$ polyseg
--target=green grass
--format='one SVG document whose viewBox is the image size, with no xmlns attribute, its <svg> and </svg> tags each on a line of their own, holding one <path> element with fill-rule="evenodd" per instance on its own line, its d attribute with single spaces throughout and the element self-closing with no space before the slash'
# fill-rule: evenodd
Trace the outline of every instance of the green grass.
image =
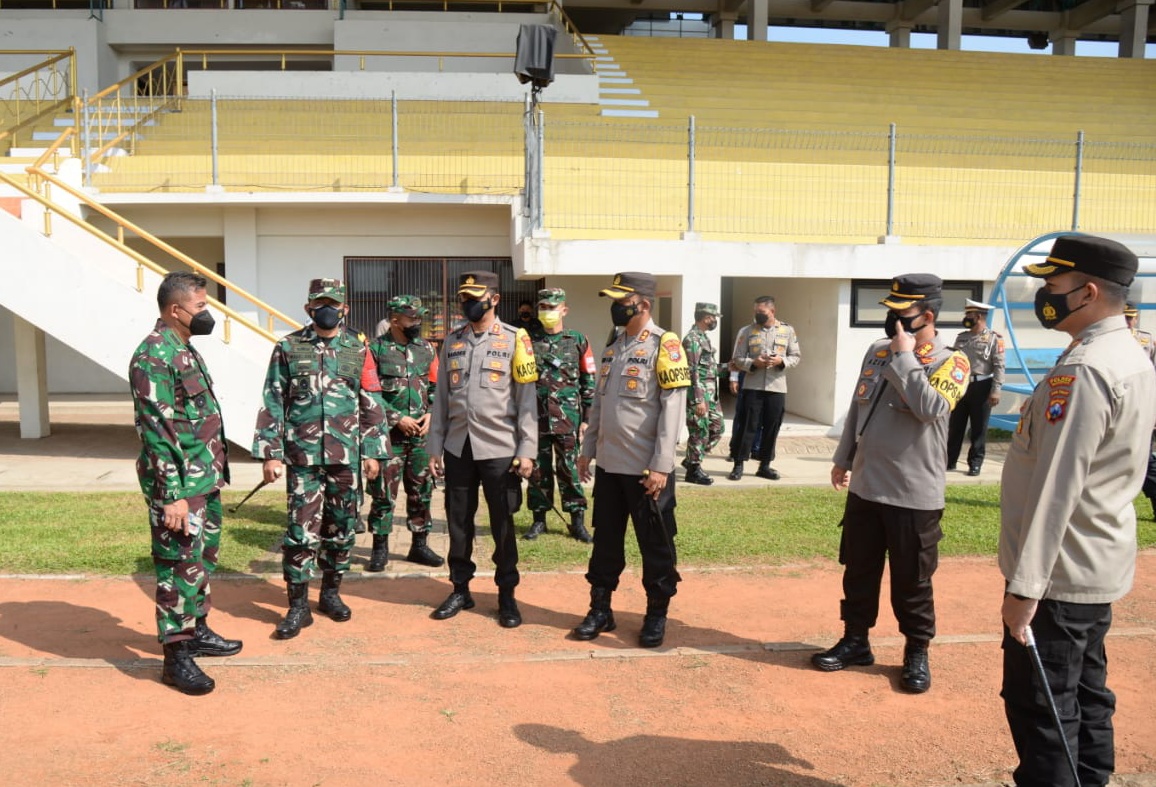
<svg viewBox="0 0 1156 787">
<path fill-rule="evenodd" d="M 774 565 L 836 556 L 845 495 L 823 487 L 766 487 L 741 489 L 678 488 L 679 561 L 686 566 Z M 0 493 L 0 574 L 152 574 L 145 504 L 138 493 L 26 493 Z M 244 490 L 224 493 L 226 509 L 219 571 L 260 573 L 279 572 L 279 559 L 268 560 L 270 550 L 278 548 L 285 521 L 283 492 L 260 492 L 235 515 L 226 510 L 241 499 Z M 998 546 L 999 492 L 998 484 L 948 486 L 942 555 L 994 555 Z M 550 532 L 534 542 L 519 541 L 520 565 L 526 571 L 579 570 L 585 568 L 590 548 L 565 536 L 565 523 L 551 512 L 547 520 Z M 1156 547 L 1156 529 L 1147 500 L 1137 498 L 1139 547 Z M 628 561 L 638 566 L 637 546 L 634 537 L 627 537 Z M 530 514 L 524 510 L 515 517 L 519 535 L 529 527 Z M 481 541 L 480 556 L 488 556 L 488 546 Z"/>
</svg>

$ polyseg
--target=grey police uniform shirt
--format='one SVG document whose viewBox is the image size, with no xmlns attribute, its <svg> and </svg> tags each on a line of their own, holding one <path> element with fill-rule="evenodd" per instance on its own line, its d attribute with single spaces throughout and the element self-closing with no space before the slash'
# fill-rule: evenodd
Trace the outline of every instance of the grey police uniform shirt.
<svg viewBox="0 0 1156 787">
<path fill-rule="evenodd" d="M 1150 362 L 1156 365 L 1156 342 L 1151 333 L 1137 329 L 1131 331 L 1135 340 L 1149 358 Z"/>
<path fill-rule="evenodd" d="M 787 392 L 787 370 L 797 366 L 801 360 L 801 352 L 795 331 L 789 324 L 780 322 L 775 325 L 760 326 L 753 323 L 742 327 L 736 337 L 732 358 L 738 367 L 744 371 L 743 389 L 783 393 Z M 753 365 L 753 360 L 763 354 L 773 354 L 784 358 L 784 365 L 761 369 Z"/>
<path fill-rule="evenodd" d="M 1092 325 L 1078 335 L 1025 404 L 1004 465 L 1001 482 L 1001 522 L 999 564 L 1010 593 L 1031 598 L 1084 604 L 1109 603 L 1123 597 L 1132 586 L 1136 554 L 1136 521 L 1133 503 L 1144 481 L 1152 429 L 1156 422 L 1156 371 L 1127 328 L 1122 316 L 1111 316 Z"/>
<path fill-rule="evenodd" d="M 685 416 L 685 403 L 689 374 L 682 356 L 684 380 L 679 380 L 681 387 L 662 388 L 659 379 L 659 353 L 682 355 L 681 342 L 676 334 L 665 332 L 651 320 L 635 338 L 627 337 L 625 331 L 620 331 L 615 341 L 603 348 L 589 424 L 582 446 L 582 456 L 596 460 L 598 467 L 607 472 L 640 476 L 647 469 L 668 474 L 674 470 L 678 435 Z"/>
<path fill-rule="evenodd" d="M 517 343 L 530 341 L 526 332 L 496 320 L 492 327 L 478 337 L 469 324 L 447 335 L 441 350 L 439 364 L 438 394 L 435 398 L 428 441 L 429 454 L 436 457 L 448 452 L 460 458 L 467 436 L 470 440 L 473 457 L 480 460 L 518 456 L 537 457 L 538 423 L 536 381 L 520 382 L 515 381 L 515 352 Z"/>
<path fill-rule="evenodd" d="M 943 510 L 949 414 L 962 397 L 969 382 L 969 367 L 966 356 L 947 347 L 937 333 L 931 342 L 918 342 L 915 351 L 892 354 L 889 339 L 878 340 L 867 350 L 833 463 L 852 472 L 849 491 L 866 500 L 916 510 Z"/>
<path fill-rule="evenodd" d="M 960 333 L 956 338 L 955 347 L 967 355 L 971 368 L 972 381 L 977 382 L 992 379 L 992 392 L 998 392 L 1003 385 L 1005 374 L 1005 351 L 1002 337 L 989 327 L 977 333 L 966 331 Z"/>
</svg>

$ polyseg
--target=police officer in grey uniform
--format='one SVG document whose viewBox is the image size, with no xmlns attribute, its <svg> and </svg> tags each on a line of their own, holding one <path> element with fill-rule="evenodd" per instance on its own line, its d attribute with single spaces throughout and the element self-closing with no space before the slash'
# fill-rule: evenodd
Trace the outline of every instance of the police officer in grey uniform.
<svg viewBox="0 0 1156 787">
<path fill-rule="evenodd" d="M 624 544 L 627 520 L 632 520 L 643 561 L 642 582 L 647 594 L 647 609 L 639 639 L 641 647 L 657 647 L 663 643 L 669 600 L 677 591 L 675 497 L 674 469 L 676 445 L 685 410 L 686 389 L 690 384 L 690 373 L 678 334 L 657 327 L 650 316 L 656 296 L 656 281 L 650 273 L 628 272 L 615 275 L 612 285 L 599 294 L 612 299 L 611 318 L 619 332 L 602 351 L 590 421 L 577 466 L 583 482 L 591 481 L 590 461 L 596 461 L 593 516 L 594 544 L 586 576 L 591 588 L 591 608 L 583 621 L 571 632 L 577 640 L 590 640 L 616 627 L 610 601 L 625 565 Z"/>
<path fill-rule="evenodd" d="M 438 386 L 428 438 L 430 465 L 435 477 L 445 477 L 447 520 L 450 542 L 448 561 L 453 590 L 431 616 L 441 621 L 476 606 L 468 588 L 477 567 L 472 560 L 479 483 L 486 500 L 494 545 L 495 581 L 499 589 L 499 625 L 510 629 L 523 622 L 513 592 L 519 581 L 517 545 L 512 517 L 521 504 L 520 478 L 530 477 L 538 449 L 537 374 L 531 339 L 525 330 L 505 324 L 497 319 L 499 276 L 487 270 L 462 273 L 458 290 L 459 304 L 467 323 L 446 336 L 441 349 Z"/>
<path fill-rule="evenodd" d="M 1035 312 L 1043 327 L 1069 334 L 1073 340 L 1024 406 L 1002 472 L 999 564 L 1006 582 L 1002 613 L 1004 625 L 1002 693 L 1007 719 L 1020 762 L 1012 776 L 1019 787 L 1072 787 L 1075 782 L 1025 644 L 1027 626 L 1031 626 L 1082 786 L 1103 787 L 1114 771 L 1113 693 L 1106 685 L 1105 639 L 1112 621 L 1112 604 L 1132 587 L 1137 546 L 1134 500 L 1141 487 L 1152 428 L 1156 423 L 1156 372 L 1131 335 L 1121 313 L 1127 291 L 1139 267 L 1136 255 L 1115 240 L 1070 234 L 1056 239 L 1045 261 L 1024 266 L 1025 273 L 1045 280 L 1035 299 Z"/>
<path fill-rule="evenodd" d="M 946 346 L 935 327 L 942 304 L 942 281 L 932 274 L 910 274 L 893 278 L 889 296 L 880 302 L 887 307 L 886 338 L 874 342 L 865 355 L 853 399 L 833 461 L 831 480 L 836 489 L 848 488 L 839 555 L 844 568 L 841 613 L 846 633 L 833 648 L 812 656 L 813 665 L 826 672 L 875 663 L 867 635 L 876 622 L 884 562 L 890 560 L 891 606 L 906 640 L 900 686 L 909 692 L 922 693 L 931 686 L 927 646 L 935 634 L 932 576 L 937 566 L 945 486 L 944 466 L 949 415 L 968 387 L 970 370 L 966 356 Z"/>
<path fill-rule="evenodd" d="M 750 453 L 757 431 L 763 429 L 756 476 L 777 481 L 781 475 L 769 464 L 774 461 L 778 434 L 784 417 L 787 388 L 786 372 L 801 362 L 801 353 L 795 331 L 791 326 L 776 319 L 774 299 L 770 296 L 761 296 L 755 300 L 754 322 L 743 327 L 736 337 L 731 363 L 733 369 L 744 372 L 742 387 L 744 394 L 743 432 L 738 444 L 729 481 L 742 479 L 744 461 Z"/>
<path fill-rule="evenodd" d="M 962 325 L 968 329 L 958 335 L 954 347 L 968 357 L 971 368 L 971 380 L 964 398 L 953 411 L 949 424 L 947 470 L 954 470 L 961 452 L 964 434 L 970 421 L 968 461 L 968 476 L 979 476 L 986 451 L 986 435 L 992 407 L 999 403 L 1005 371 L 1005 352 L 1003 338 L 987 325 L 987 314 L 994 306 L 967 298 Z"/>
<path fill-rule="evenodd" d="M 1153 364 L 1156 365 L 1156 341 L 1151 333 L 1139 328 L 1139 308 L 1134 302 L 1128 301 L 1125 305 L 1123 313 L 1128 327 L 1132 335 Z"/>
</svg>

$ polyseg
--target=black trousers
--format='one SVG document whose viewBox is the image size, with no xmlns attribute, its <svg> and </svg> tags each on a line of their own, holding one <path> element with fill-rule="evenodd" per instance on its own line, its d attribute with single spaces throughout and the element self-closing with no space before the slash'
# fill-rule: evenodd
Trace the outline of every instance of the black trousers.
<svg viewBox="0 0 1156 787">
<path fill-rule="evenodd" d="M 680 577 L 676 569 L 676 552 L 673 538 L 677 532 L 675 513 L 676 501 L 673 473 L 655 504 L 662 520 L 656 521 L 653 510 L 641 484 L 642 476 L 610 473 L 596 467 L 593 495 L 593 549 L 586 578 L 591 585 L 613 591 L 617 589 L 620 576 L 625 567 L 625 537 L 627 520 L 632 520 L 643 563 L 642 583 L 648 598 L 667 599 L 675 595 Z"/>
<path fill-rule="evenodd" d="M 456 587 L 466 585 L 473 579 L 476 569 L 472 556 L 476 531 L 475 516 L 479 505 L 478 488 L 480 484 L 488 509 L 490 527 L 495 546 L 492 558 L 495 565 L 495 582 L 499 588 L 514 588 L 519 582 L 517 543 L 512 516 L 521 505 L 520 478 L 510 470 L 514 456 L 487 460 L 474 460 L 471 443 L 467 438 L 460 458 L 447 451 L 444 456 L 445 472 L 447 520 L 450 539 L 448 562 L 451 580 Z"/>
<path fill-rule="evenodd" d="M 956 464 L 960 455 L 965 431 L 969 434 L 970 445 L 967 458 L 969 468 L 982 466 L 985 456 L 987 430 L 991 412 L 990 398 L 994 379 L 989 379 L 971 383 L 962 398 L 951 413 L 949 424 L 947 463 L 949 467 Z"/>
<path fill-rule="evenodd" d="M 1076 762 L 1081 787 L 1101 787 L 1107 783 L 1115 765 L 1112 717 L 1115 709 L 1115 695 L 1106 686 L 1107 660 L 1104 642 L 1112 620 L 1111 604 L 1080 604 L 1042 600 L 1031 624 L 1049 686 L 1054 696 L 1065 736 Z M 1003 683 L 1001 693 L 1013 741 L 1021 763 L 1012 774 L 1018 787 L 1074 787 L 1073 778 L 1039 680 L 1033 668 L 1029 650 L 1012 639 L 1005 626 L 1003 642 Z"/>
<path fill-rule="evenodd" d="M 760 465 L 774 461 L 777 439 L 785 413 L 785 393 L 749 390 L 746 393 L 742 436 L 738 448 L 739 453 L 735 457 L 736 461 L 743 461 L 749 455 L 759 429 L 762 428 L 762 438 L 758 453 Z"/>
<path fill-rule="evenodd" d="M 882 576 L 885 560 L 890 564 L 891 605 L 902 634 L 915 641 L 928 642 L 936 635 L 932 578 L 938 564 L 938 544 L 943 535 L 940 525 L 943 510 L 924 510 L 904 508 L 869 501 L 849 492 L 845 507 L 839 558 L 844 567 L 843 584 L 844 598 L 841 604 L 841 617 L 848 629 L 866 633 L 877 621 Z"/>
</svg>

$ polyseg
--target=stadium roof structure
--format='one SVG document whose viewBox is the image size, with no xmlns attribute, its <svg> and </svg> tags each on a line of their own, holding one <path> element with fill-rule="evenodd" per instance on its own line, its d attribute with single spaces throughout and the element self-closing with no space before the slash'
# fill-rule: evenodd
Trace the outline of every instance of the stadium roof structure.
<svg viewBox="0 0 1156 787">
<path fill-rule="evenodd" d="M 886 32 L 938 33 L 948 12 L 959 15 L 952 23 L 961 35 L 1028 37 L 1034 48 L 1044 49 L 1049 42 L 1082 40 L 1113 41 L 1132 38 L 1136 42 L 1156 43 L 1156 14 L 1150 13 L 1154 0 L 736 0 L 734 0 L 566 0 L 566 10 L 584 32 L 616 33 L 636 18 L 661 13 L 700 13 L 715 20 L 720 18 L 750 24 L 752 14 L 757 15 L 767 8 L 767 23 L 774 26 L 829 28 Z M 1133 56 L 1143 57 L 1143 46 Z"/>
</svg>

